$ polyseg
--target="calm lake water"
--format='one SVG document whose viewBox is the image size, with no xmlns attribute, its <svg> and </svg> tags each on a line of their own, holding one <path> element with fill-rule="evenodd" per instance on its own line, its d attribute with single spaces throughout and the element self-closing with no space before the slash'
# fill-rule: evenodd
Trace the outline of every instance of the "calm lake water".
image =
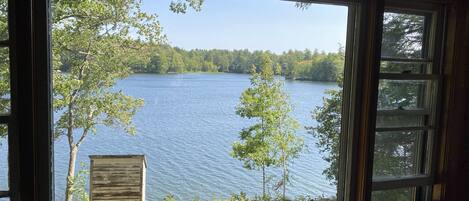
<svg viewBox="0 0 469 201">
<path fill-rule="evenodd" d="M 137 130 L 137 136 L 129 136 L 118 130 L 101 127 L 97 128 L 97 134 L 87 138 L 79 150 L 78 161 L 89 164 L 89 155 L 117 154 L 145 154 L 148 163 L 147 178 L 147 200 L 162 200 L 165 195 L 171 193 L 179 200 L 184 201 L 196 198 L 207 199 L 228 197 L 232 193 L 245 192 L 249 195 L 261 194 L 261 172 L 244 170 L 241 162 L 230 157 L 231 145 L 238 138 L 238 132 L 252 122 L 238 117 L 235 113 L 235 107 L 238 103 L 240 94 L 249 86 L 249 76 L 237 74 L 191 74 L 157 75 L 137 74 L 119 82 L 115 88 L 129 95 L 145 100 L 145 106 L 139 110 L 134 119 Z M 315 146 L 316 139 L 309 135 L 303 127 L 316 125 L 315 121 L 310 118 L 312 109 L 322 104 L 325 90 L 338 87 L 333 83 L 298 81 L 286 81 L 285 90 L 289 93 L 294 109 L 293 114 L 302 125 L 298 135 L 304 136 L 307 149 L 291 166 L 292 184 L 286 187 L 288 196 L 308 195 L 317 196 L 321 195 L 330 196 L 335 195 L 336 190 L 322 174 L 328 163 L 321 159 L 321 154 Z M 63 200 L 68 156 L 68 147 L 65 137 L 55 142 L 55 184 L 56 200 Z M 0 150 L 1 159 L 0 187 L 4 188 L 6 179 L 5 165 L 6 155 L 6 143 L 5 141 Z M 274 170 L 269 173 L 280 175 Z"/>
</svg>

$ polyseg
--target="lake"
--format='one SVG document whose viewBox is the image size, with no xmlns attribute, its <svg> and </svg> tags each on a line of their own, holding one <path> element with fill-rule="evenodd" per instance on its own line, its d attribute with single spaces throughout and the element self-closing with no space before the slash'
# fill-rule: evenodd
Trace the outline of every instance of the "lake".
<svg viewBox="0 0 469 201">
<path fill-rule="evenodd" d="M 245 192 L 249 195 L 262 194 L 262 172 L 243 169 L 242 163 L 230 156 L 231 144 L 238 139 L 238 133 L 242 128 L 250 125 L 251 121 L 238 117 L 235 113 L 235 107 L 238 103 L 240 94 L 249 86 L 249 75 L 235 74 L 182 74 L 164 75 L 136 74 L 118 82 L 116 89 L 134 97 L 144 99 L 145 104 L 133 118 L 138 132 L 135 136 L 126 135 L 122 131 L 103 127 L 99 127 L 96 134 L 88 137 L 80 148 L 77 162 L 89 163 L 88 155 L 125 154 L 145 154 L 148 163 L 147 176 L 147 200 L 161 200 L 170 192 L 179 200 L 184 201 L 196 198 L 207 199 L 228 197 L 232 193 Z M 291 166 L 291 183 L 287 188 L 287 194 L 291 196 L 306 195 L 317 196 L 321 195 L 334 196 L 337 189 L 321 174 L 329 164 L 321 159 L 322 155 L 315 146 L 316 139 L 306 132 L 303 126 L 313 126 L 317 124 L 311 117 L 311 111 L 317 106 L 321 106 L 325 90 L 337 88 L 335 83 L 292 81 L 287 80 L 284 86 L 294 106 L 293 116 L 301 123 L 302 127 L 297 134 L 305 137 L 306 150 Z M 56 200 L 64 200 L 65 178 L 68 160 L 68 145 L 64 137 L 55 141 L 55 184 Z M 0 187 L 4 188 L 6 179 L 6 143 L 4 140 L 0 151 L 1 159 Z M 278 171 L 272 170 L 268 173 L 280 175 Z"/>
</svg>

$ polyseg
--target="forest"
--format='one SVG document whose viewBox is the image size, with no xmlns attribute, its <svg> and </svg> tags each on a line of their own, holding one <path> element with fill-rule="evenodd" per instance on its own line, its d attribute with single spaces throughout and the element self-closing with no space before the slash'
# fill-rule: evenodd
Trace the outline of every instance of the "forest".
<svg viewBox="0 0 469 201">
<path fill-rule="evenodd" d="M 266 54 L 273 63 L 273 67 L 276 75 L 281 75 L 288 79 L 300 80 L 323 81 L 337 81 L 340 73 L 343 72 L 344 52 L 343 47 L 339 45 L 337 53 L 327 53 L 323 51 L 304 49 L 306 50 L 289 50 L 279 54 L 273 53 L 269 51 L 251 51 L 246 49 L 242 50 L 221 50 L 217 49 L 207 50 L 202 49 L 186 50 L 168 45 L 158 45 L 140 44 L 141 47 L 145 49 L 146 59 L 140 59 L 143 57 L 136 57 L 130 60 L 130 66 L 133 72 L 138 73 L 153 73 L 157 74 L 178 73 L 201 72 L 250 73 L 252 66 L 261 67 L 262 56 Z M 64 70 L 67 71 L 69 66 L 66 62 L 62 62 Z"/>
</svg>

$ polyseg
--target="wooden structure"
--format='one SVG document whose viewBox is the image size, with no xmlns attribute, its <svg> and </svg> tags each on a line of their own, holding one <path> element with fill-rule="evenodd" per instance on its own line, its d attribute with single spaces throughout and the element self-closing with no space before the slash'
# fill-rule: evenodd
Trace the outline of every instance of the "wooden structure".
<svg viewBox="0 0 469 201">
<path fill-rule="evenodd" d="M 145 201 L 146 161 L 144 155 L 93 155 L 89 157 L 91 161 L 90 172 L 90 201 L 107 200 Z"/>
</svg>

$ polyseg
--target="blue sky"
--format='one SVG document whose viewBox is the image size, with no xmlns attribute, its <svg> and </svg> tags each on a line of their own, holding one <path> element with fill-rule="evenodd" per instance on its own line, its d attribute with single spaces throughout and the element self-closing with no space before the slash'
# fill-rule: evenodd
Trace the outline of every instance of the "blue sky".
<svg viewBox="0 0 469 201">
<path fill-rule="evenodd" d="M 170 0 L 143 0 L 143 6 L 145 11 L 158 14 L 161 25 L 171 45 L 187 49 L 234 49 L 267 50 L 279 53 L 291 49 L 303 50 L 307 48 L 312 50 L 316 49 L 328 52 L 336 52 L 339 47 L 338 43 L 345 44 L 347 11 L 346 7 L 323 5 L 314 5 L 306 10 L 295 8 L 294 3 L 277 0 L 205 0 L 202 11 L 198 13 L 192 10 L 185 14 L 176 14 L 169 11 Z"/>
</svg>

